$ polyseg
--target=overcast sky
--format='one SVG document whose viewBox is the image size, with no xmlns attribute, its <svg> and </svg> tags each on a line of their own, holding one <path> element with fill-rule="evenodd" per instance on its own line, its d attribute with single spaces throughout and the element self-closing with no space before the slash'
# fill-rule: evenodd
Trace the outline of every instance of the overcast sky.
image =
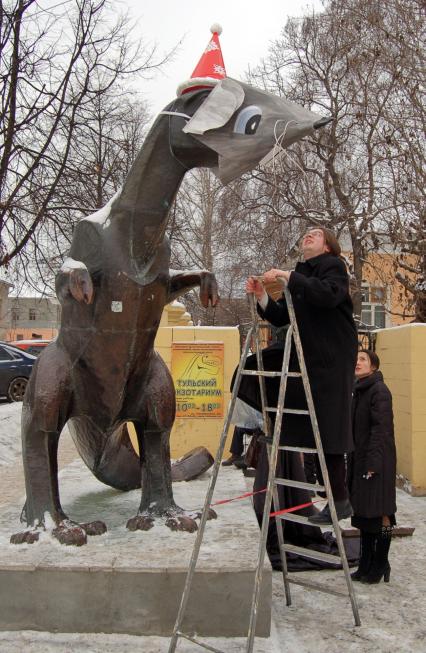
<svg viewBox="0 0 426 653">
<path fill-rule="evenodd" d="M 156 42 L 161 53 L 171 50 L 179 41 L 183 40 L 173 62 L 169 64 L 163 74 L 157 74 L 155 80 L 142 82 L 141 87 L 153 113 L 157 113 L 175 97 L 177 84 L 189 78 L 211 36 L 210 27 L 213 23 L 219 23 L 223 29 L 220 39 L 227 75 L 241 80 L 249 66 L 253 67 L 267 54 L 269 42 L 278 37 L 289 16 L 300 16 L 313 8 L 317 11 L 321 9 L 321 0 L 266 0 L 262 3 L 254 0 L 180 0 L 118 0 L 121 6 L 128 9 L 137 23 L 141 38 L 151 43 Z"/>
</svg>

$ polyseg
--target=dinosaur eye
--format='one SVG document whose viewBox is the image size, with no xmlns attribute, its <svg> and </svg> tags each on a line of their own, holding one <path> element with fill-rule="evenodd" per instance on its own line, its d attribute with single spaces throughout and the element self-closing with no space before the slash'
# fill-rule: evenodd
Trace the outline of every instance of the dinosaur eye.
<svg viewBox="0 0 426 653">
<path fill-rule="evenodd" d="M 262 111 L 259 107 L 252 105 L 253 106 L 246 107 L 239 113 L 236 119 L 234 127 L 234 131 L 235 133 L 251 135 L 255 134 L 261 119 Z"/>
</svg>

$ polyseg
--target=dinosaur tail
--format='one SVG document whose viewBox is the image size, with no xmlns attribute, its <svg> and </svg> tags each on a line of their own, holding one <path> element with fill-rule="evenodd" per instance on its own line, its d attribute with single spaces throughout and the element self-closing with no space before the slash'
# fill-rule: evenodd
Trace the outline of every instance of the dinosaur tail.
<svg viewBox="0 0 426 653">
<path fill-rule="evenodd" d="M 131 443 L 126 424 L 121 425 L 108 437 L 105 446 L 105 436 L 101 437 L 92 437 L 96 434 L 91 433 L 91 438 L 87 437 L 87 426 L 82 432 L 81 425 L 75 420 L 70 420 L 69 425 L 70 431 L 77 449 L 84 462 L 99 481 L 117 490 L 128 491 L 141 487 L 141 473 L 140 460 Z"/>
</svg>

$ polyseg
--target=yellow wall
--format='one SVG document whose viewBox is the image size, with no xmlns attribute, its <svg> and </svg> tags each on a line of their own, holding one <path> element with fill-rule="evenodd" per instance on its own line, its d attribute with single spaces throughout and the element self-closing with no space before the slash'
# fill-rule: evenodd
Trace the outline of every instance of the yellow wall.
<svg viewBox="0 0 426 653">
<path fill-rule="evenodd" d="M 415 496 L 426 495 L 426 324 L 411 324 L 377 331 L 376 351 L 381 361 L 381 368 L 386 383 L 392 392 L 395 424 L 395 434 L 397 450 L 397 472 L 400 477 L 400 483 Z"/>
<path fill-rule="evenodd" d="M 224 419 L 230 399 L 229 387 L 235 367 L 237 366 L 240 358 L 240 339 L 237 327 L 194 327 L 184 306 L 177 302 L 165 307 L 155 342 L 155 348 L 170 370 L 171 366 L 171 347 L 173 342 L 224 342 L 224 418 L 177 418 L 172 430 L 170 443 L 171 449 L 171 457 L 175 460 L 197 446 L 204 446 L 215 456 L 223 426 Z M 129 425 L 129 433 L 133 444 L 137 450 L 135 433 L 133 428 Z M 229 443 L 232 432 L 232 428 L 228 435 Z"/>
</svg>

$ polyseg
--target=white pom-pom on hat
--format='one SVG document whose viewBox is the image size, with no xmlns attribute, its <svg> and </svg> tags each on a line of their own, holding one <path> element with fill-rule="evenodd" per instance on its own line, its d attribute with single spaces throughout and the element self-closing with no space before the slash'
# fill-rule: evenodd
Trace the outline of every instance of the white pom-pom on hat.
<svg viewBox="0 0 426 653">
<path fill-rule="evenodd" d="M 210 28 L 211 33 L 217 33 L 219 36 L 222 32 L 222 26 L 218 23 L 214 23 Z"/>
</svg>

